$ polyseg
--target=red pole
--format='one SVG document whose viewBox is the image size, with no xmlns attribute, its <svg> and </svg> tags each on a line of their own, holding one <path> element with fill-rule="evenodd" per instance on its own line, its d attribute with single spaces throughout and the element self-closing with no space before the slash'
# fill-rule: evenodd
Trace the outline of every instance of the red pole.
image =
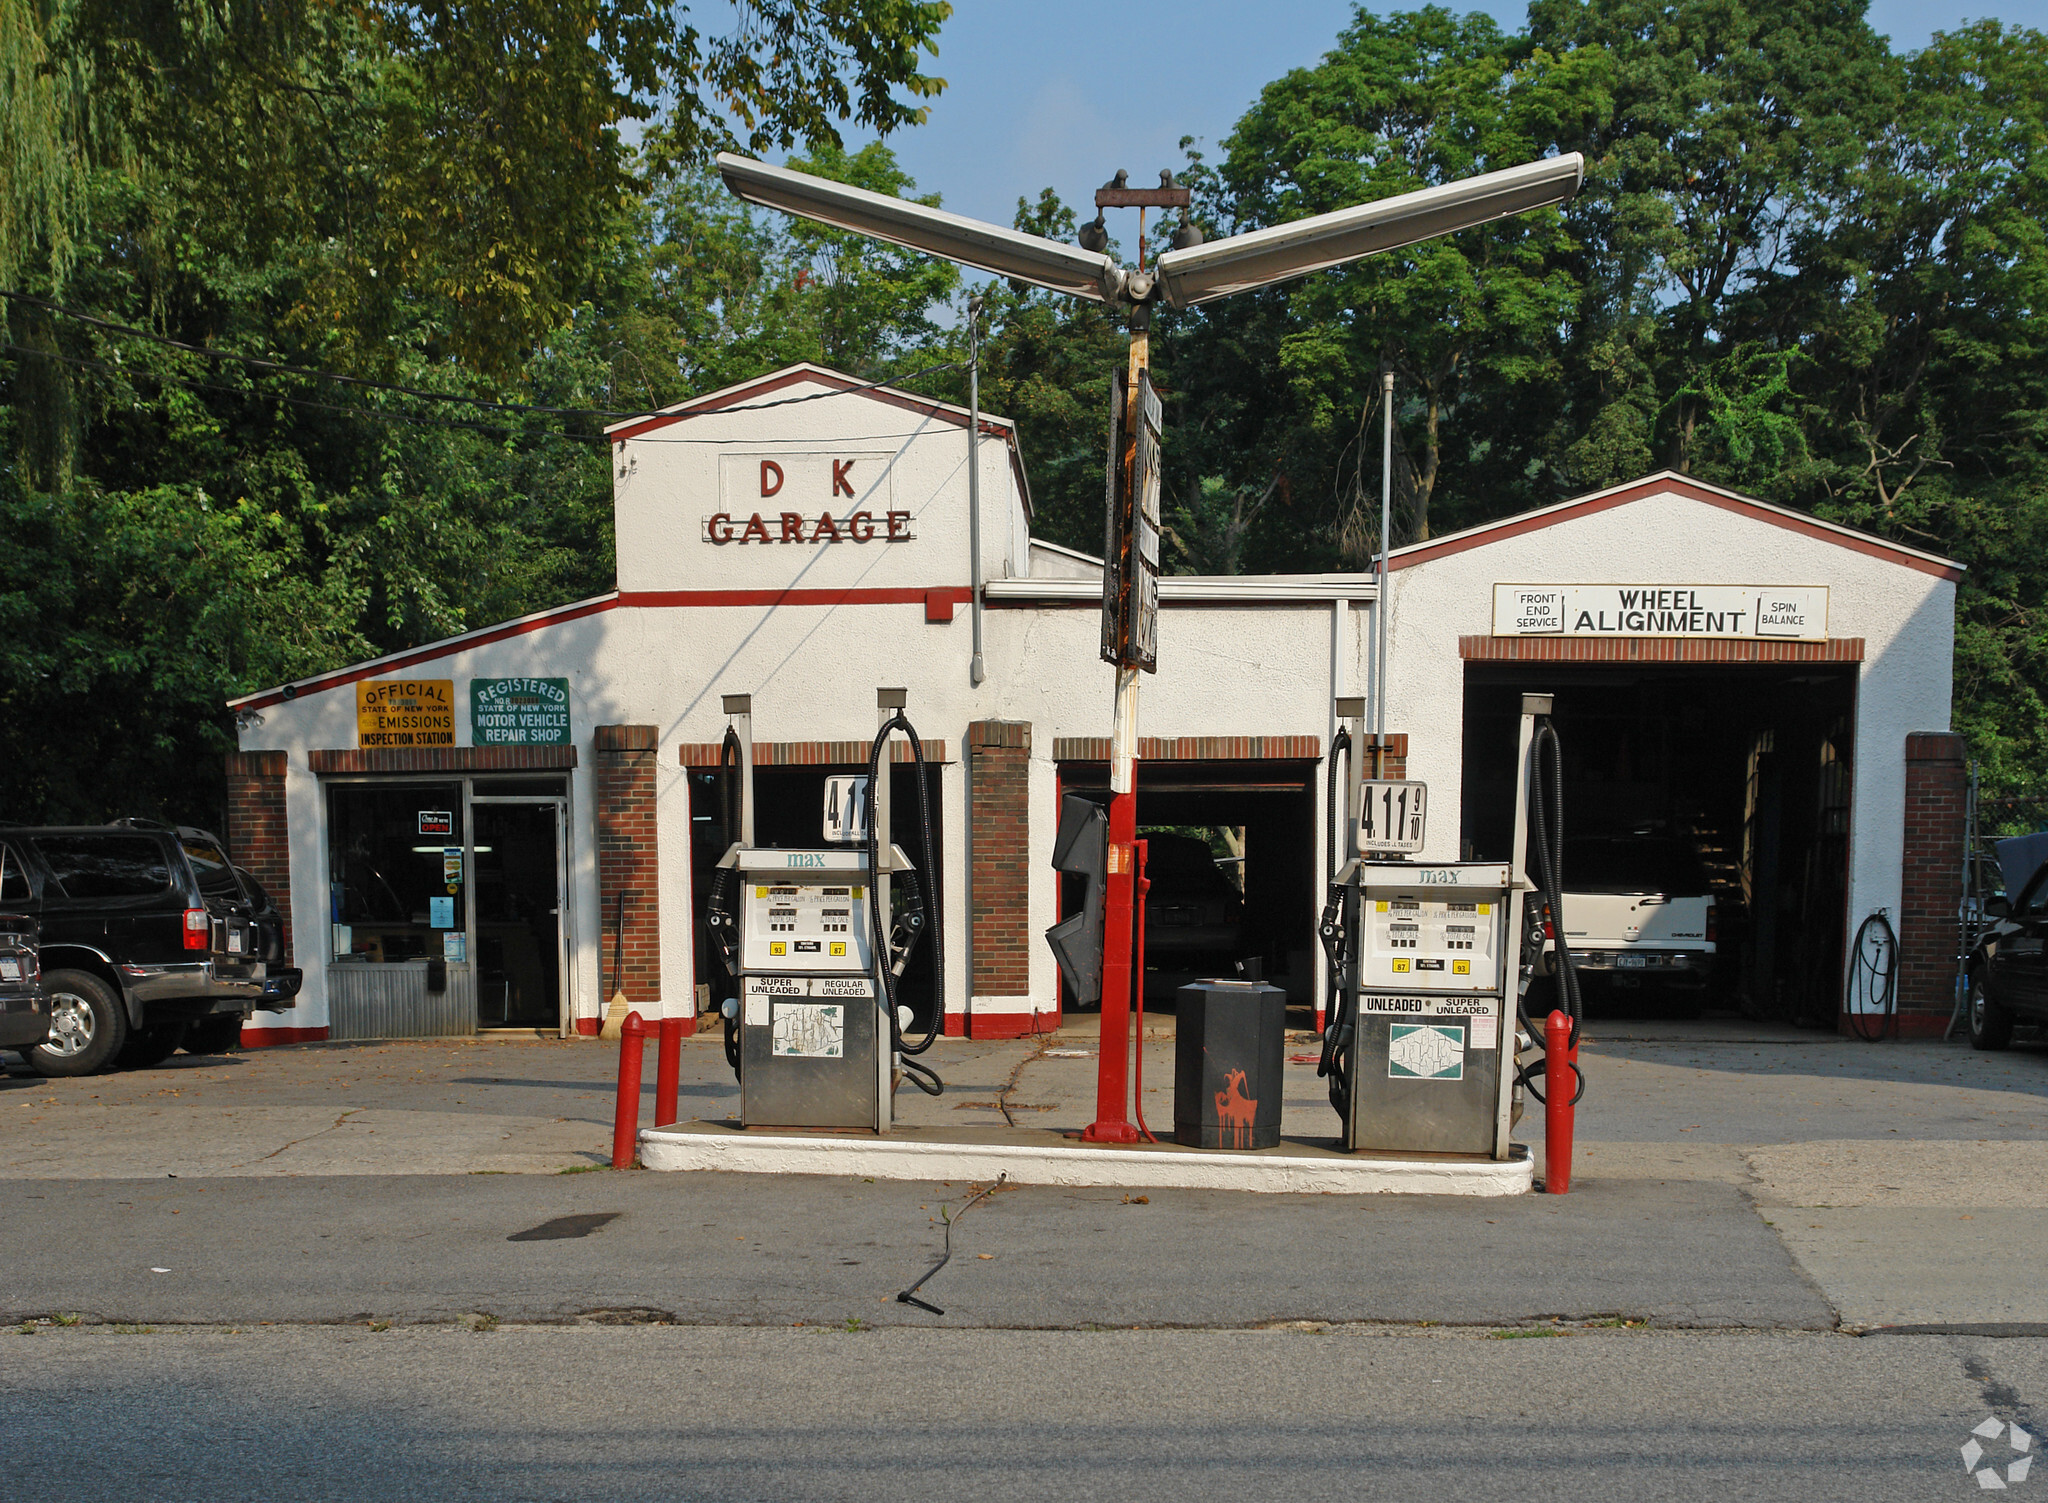
<svg viewBox="0 0 2048 1503">
<path fill-rule="evenodd" d="M 613 1169 L 627 1169 L 633 1164 L 636 1153 L 643 1049 L 646 1032 L 646 1025 L 637 1010 L 628 1013 L 622 1025 L 620 1062 L 618 1078 L 612 1165 Z"/>
<path fill-rule="evenodd" d="M 1128 1121 L 1127 1108 L 1134 877 L 1135 791 L 1112 794 L 1109 819 L 1098 1080 L 1096 1119 L 1082 1134 L 1083 1142 L 1129 1144 L 1139 1141 L 1138 1130 Z"/>
<path fill-rule="evenodd" d="M 1135 974 L 1135 1026 L 1133 1107 L 1138 1130 L 1146 1142 L 1157 1143 L 1144 1119 L 1142 1102 L 1143 1082 L 1145 955 L 1145 926 L 1146 900 L 1150 884 L 1146 874 L 1149 841 L 1135 840 L 1134 847 L 1136 856 L 1135 887 L 1136 898 L 1135 913 L 1136 941 L 1134 966 Z"/>
<path fill-rule="evenodd" d="M 1577 1047 L 1571 1042 L 1572 1018 L 1561 1010 L 1552 1010 L 1545 1024 L 1545 1192 L 1560 1195 L 1569 1192 L 1575 1116 L 1574 1098 L 1578 1090 Z"/>
<path fill-rule="evenodd" d="M 654 1123 L 657 1127 L 675 1123 L 678 1118 L 680 1043 L 685 1034 L 685 1022 L 689 1021 L 694 1031 L 694 1018 L 663 1017 L 658 1024 L 657 1078 Z"/>
</svg>

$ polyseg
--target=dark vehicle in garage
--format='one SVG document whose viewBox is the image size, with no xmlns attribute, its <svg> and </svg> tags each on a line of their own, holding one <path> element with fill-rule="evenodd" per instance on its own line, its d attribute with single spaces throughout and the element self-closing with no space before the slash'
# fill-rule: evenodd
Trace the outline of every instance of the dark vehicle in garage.
<svg viewBox="0 0 2048 1503">
<path fill-rule="evenodd" d="M 50 1008 L 48 1037 L 24 1050 L 31 1067 L 52 1077 L 88 1074 L 112 1064 L 147 1065 L 166 1059 L 197 1027 L 201 1047 L 221 1047 L 251 1011 L 293 1006 L 303 975 L 283 964 L 282 925 L 266 895 L 231 864 L 220 841 L 205 830 L 127 819 L 107 826 L 0 827 L 0 851 L 25 877 L 25 897 L 5 905 L 39 921 L 42 977 Z"/>
</svg>

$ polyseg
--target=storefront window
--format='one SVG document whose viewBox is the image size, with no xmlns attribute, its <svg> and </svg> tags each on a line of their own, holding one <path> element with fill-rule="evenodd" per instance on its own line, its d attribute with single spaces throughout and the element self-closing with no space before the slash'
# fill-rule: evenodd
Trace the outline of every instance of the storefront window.
<svg viewBox="0 0 2048 1503">
<path fill-rule="evenodd" d="M 394 785 L 335 784 L 329 787 L 330 900 L 334 958 L 366 963 L 393 963 L 426 959 L 466 960 L 465 828 L 461 783 Z"/>
</svg>

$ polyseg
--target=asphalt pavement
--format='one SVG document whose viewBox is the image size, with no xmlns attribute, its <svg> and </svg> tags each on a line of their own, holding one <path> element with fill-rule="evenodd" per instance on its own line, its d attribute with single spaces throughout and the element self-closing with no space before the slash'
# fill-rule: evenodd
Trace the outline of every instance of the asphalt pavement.
<svg viewBox="0 0 2048 1503">
<path fill-rule="evenodd" d="M 1979 1496 L 2048 1409 L 2048 1047 L 1986 1055 L 1939 1043 L 1877 1045 L 1741 1026 L 1594 1026 L 1572 1194 L 1492 1199 L 1005 1187 L 971 1206 L 972 1185 L 608 1170 L 615 1045 L 507 1039 L 317 1046 L 206 1058 L 73 1082 L 8 1069 L 0 1089 L 0 1402 L 19 1437 L 0 1489 L 11 1499 L 862 1498 L 905 1491 L 949 1497 L 1600 1498 L 1929 1498 Z M 1088 1119 L 1096 1062 L 1085 1029 L 1007 1044 L 943 1041 L 934 1052 L 948 1095 L 902 1098 L 912 1120 L 928 1126 L 1070 1128 Z M 735 1098 L 715 1037 L 685 1047 L 683 1115 L 723 1120 Z M 1286 1131 L 1311 1136 L 1335 1126 L 1310 1064 L 1293 1063 L 1285 1084 Z M 1171 1120 L 1170 1034 L 1146 1044 L 1148 1115 Z M 895 1298 L 944 1254 L 950 1219 L 953 1254 L 919 1291 L 942 1315 Z M 1519 1134 L 1541 1144 L 1540 1109 Z"/>
<path fill-rule="evenodd" d="M 0 1337 L 0 1399 L 17 1440 L 6 1468 L 7 1497 L 29 1503 L 89 1498 L 107 1503 L 273 1503 L 278 1498 L 564 1500 L 604 1499 L 813 1500 L 900 1497 L 974 1500 L 1443 1499 L 1923 1500 L 1982 1496 L 1962 1451 L 1988 1421 L 2000 1426 L 1975 1460 L 2004 1481 L 2014 1462 L 2010 1425 L 2032 1437 L 2048 1387 L 2048 1342 L 1767 1332 L 1679 1333 L 1607 1328 L 1552 1334 L 1332 1326 L 1254 1331 L 939 1331 L 700 1327 L 357 1327 L 125 1331 L 85 1328 Z"/>
</svg>

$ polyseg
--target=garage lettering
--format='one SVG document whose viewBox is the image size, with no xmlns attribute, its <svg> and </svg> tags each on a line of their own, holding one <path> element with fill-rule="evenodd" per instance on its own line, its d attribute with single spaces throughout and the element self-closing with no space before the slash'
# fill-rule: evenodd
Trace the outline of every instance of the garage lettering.
<svg viewBox="0 0 2048 1503">
<path fill-rule="evenodd" d="M 867 543 L 879 536 L 890 543 L 915 540 L 910 524 L 914 514 L 906 510 L 890 510 L 878 519 L 874 512 L 862 510 L 838 516 L 825 512 L 812 516 L 796 512 L 780 512 L 769 519 L 757 511 L 741 522 L 730 512 L 719 512 L 703 520 L 703 540 L 715 545 L 761 543 Z"/>
</svg>

